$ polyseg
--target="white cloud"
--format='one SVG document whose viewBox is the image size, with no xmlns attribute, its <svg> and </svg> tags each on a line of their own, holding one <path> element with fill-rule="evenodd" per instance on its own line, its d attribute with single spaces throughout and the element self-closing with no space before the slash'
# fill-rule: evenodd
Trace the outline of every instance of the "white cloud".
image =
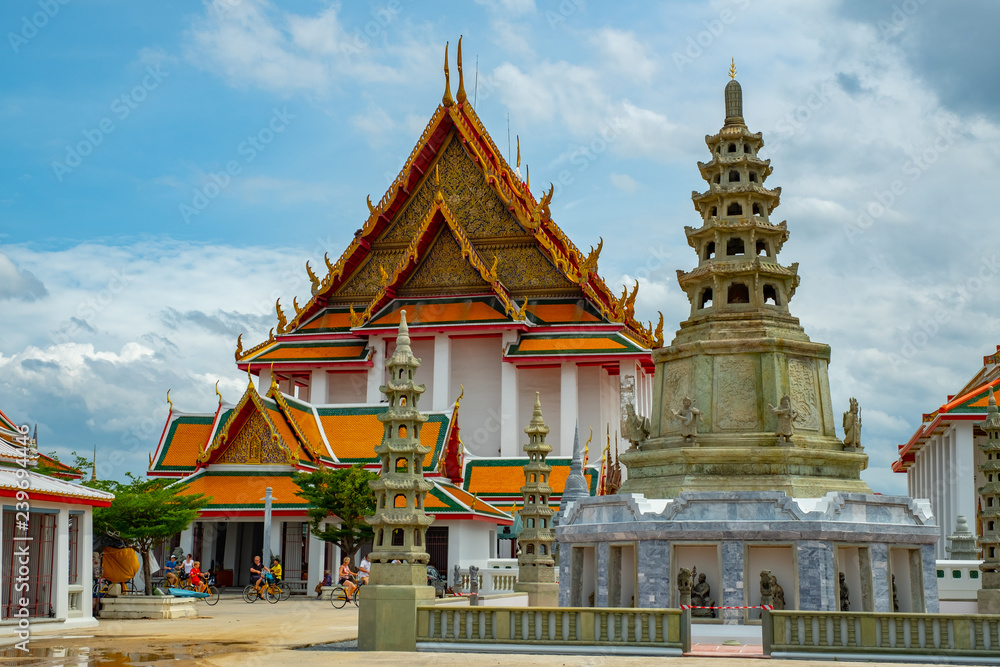
<svg viewBox="0 0 1000 667">
<path fill-rule="evenodd" d="M 655 59 L 649 56 L 650 47 L 639 42 L 634 33 L 610 28 L 603 28 L 590 37 L 590 42 L 600 51 L 602 58 L 613 72 L 635 82 L 644 83 L 651 82 L 658 69 L 658 65 Z"/>
<path fill-rule="evenodd" d="M 8 299 L 17 299 L 27 301 L 33 301 L 45 297 L 48 293 L 44 285 L 32 272 L 18 268 L 10 258 L 0 252 L 0 301 Z"/>
<path fill-rule="evenodd" d="M 638 186 L 637 182 L 630 176 L 625 174 L 610 173 L 610 180 L 615 187 L 622 191 L 630 194 L 635 192 Z"/>
</svg>

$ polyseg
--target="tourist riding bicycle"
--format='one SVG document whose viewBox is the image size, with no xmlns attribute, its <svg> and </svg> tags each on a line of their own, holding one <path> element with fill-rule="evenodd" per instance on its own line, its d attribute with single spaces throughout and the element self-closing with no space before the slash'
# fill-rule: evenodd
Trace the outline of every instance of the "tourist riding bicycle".
<svg viewBox="0 0 1000 667">
<path fill-rule="evenodd" d="M 262 564 L 261 556 L 257 555 L 254 558 L 250 568 L 250 583 L 259 594 L 262 586 L 265 582 L 264 574 L 267 572 L 267 568 Z"/>
<path fill-rule="evenodd" d="M 357 586 L 355 582 L 355 574 L 350 567 L 350 557 L 344 557 L 342 564 L 339 569 L 339 577 L 338 582 L 345 590 L 349 599 L 352 596 Z"/>
</svg>

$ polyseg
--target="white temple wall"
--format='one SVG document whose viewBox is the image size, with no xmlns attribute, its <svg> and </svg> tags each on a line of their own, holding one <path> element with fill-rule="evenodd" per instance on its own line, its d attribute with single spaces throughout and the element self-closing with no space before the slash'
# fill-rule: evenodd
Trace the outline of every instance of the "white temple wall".
<svg viewBox="0 0 1000 667">
<path fill-rule="evenodd" d="M 368 373 L 361 371 L 335 371 L 326 373 L 326 403 L 337 405 L 353 405 L 365 403 L 368 380 Z"/>
<path fill-rule="evenodd" d="M 544 420 L 550 431 L 545 440 L 553 447 L 552 456 L 571 456 L 572 451 L 561 451 L 560 444 L 561 367 L 527 367 L 523 366 L 517 368 L 518 378 L 518 416 L 521 423 L 516 431 L 517 443 L 513 456 L 522 456 L 521 446 L 526 440 L 523 430 L 532 414 L 536 391 L 540 393 L 541 405 Z"/>
<path fill-rule="evenodd" d="M 602 405 L 602 375 L 606 376 L 605 370 L 598 366 L 583 366 L 578 368 L 579 390 L 578 399 L 579 433 L 581 445 L 587 441 L 593 428 L 593 439 L 591 446 L 591 452 L 596 451 L 596 443 L 604 444 L 606 437 L 607 414 Z"/>
<path fill-rule="evenodd" d="M 450 373 L 451 394 L 447 408 L 451 406 L 461 391 L 461 385 L 465 386 L 465 393 L 460 406 L 459 422 L 462 440 L 467 449 L 476 456 L 492 457 L 499 456 L 501 451 L 501 401 L 503 364 L 501 354 L 501 336 L 484 337 L 452 337 L 450 351 L 451 356 Z"/>
</svg>

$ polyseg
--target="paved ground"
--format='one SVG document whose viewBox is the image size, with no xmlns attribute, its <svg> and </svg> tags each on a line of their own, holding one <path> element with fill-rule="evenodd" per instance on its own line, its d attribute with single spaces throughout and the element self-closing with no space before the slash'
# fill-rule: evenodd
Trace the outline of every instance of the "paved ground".
<svg viewBox="0 0 1000 667">
<path fill-rule="evenodd" d="M 287 664 L 299 667 L 345 663 L 357 665 L 414 667 L 418 665 L 477 667 L 524 665 L 611 667 L 654 666 L 731 667 L 746 664 L 753 655 L 760 655 L 759 636 L 748 629 L 731 633 L 742 645 L 724 646 L 722 635 L 695 636 L 694 652 L 703 657 L 666 658 L 658 657 L 499 655 L 448 653 L 366 653 L 354 651 L 348 643 L 357 638 L 357 610 L 353 605 L 340 610 L 333 609 L 328 600 L 294 599 L 272 605 L 259 601 L 251 605 L 232 595 L 226 596 L 214 607 L 198 605 L 203 617 L 197 619 L 102 621 L 99 627 L 70 637 L 38 637 L 31 642 L 32 654 L 26 657 L 10 649 L 0 651 L 0 665 L 14 664 L 41 667 L 100 665 L 209 665 L 221 667 L 275 667 Z M 769 664 L 805 667 L 831 664 L 817 661 L 773 661 Z"/>
</svg>

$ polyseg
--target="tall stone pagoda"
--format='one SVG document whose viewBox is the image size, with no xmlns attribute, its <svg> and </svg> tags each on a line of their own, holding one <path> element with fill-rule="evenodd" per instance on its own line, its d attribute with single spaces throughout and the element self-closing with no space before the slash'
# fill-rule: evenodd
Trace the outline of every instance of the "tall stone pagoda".
<svg viewBox="0 0 1000 667">
<path fill-rule="evenodd" d="M 383 441 L 374 449 L 382 465 L 378 479 L 369 482 L 376 495 L 376 513 L 365 520 L 374 528 L 374 548 L 370 555 L 371 567 L 370 585 L 360 588 L 359 649 L 364 650 L 415 650 L 416 605 L 433 600 L 434 588 L 428 586 L 426 568 L 429 558 L 426 548 L 426 530 L 435 519 L 425 513 L 424 503 L 427 493 L 434 485 L 423 476 L 423 462 L 430 449 L 420 443 L 420 429 L 427 419 L 416 407 L 425 387 L 414 383 L 414 374 L 421 362 L 413 355 L 406 320 L 406 311 L 402 310 L 394 354 L 385 365 L 389 380 L 379 390 L 388 398 L 388 409 L 377 417 L 385 426 Z"/>
<path fill-rule="evenodd" d="M 700 228 L 685 227 L 688 244 L 697 252 L 698 264 L 692 271 L 678 271 L 678 281 L 691 303 L 690 317 L 682 323 L 670 346 L 654 351 L 655 374 L 649 438 L 621 455 L 630 472 L 621 492 L 640 492 L 651 498 L 670 498 L 685 490 L 780 490 L 796 497 L 816 497 L 831 491 L 871 492 L 859 475 L 868 464 L 864 453 L 847 451 L 836 434 L 828 380 L 829 345 L 811 341 L 787 306 L 799 283 L 797 264 L 783 266 L 777 258 L 788 235 L 787 222 L 773 223 L 770 217 L 779 203 L 781 189 L 763 185 L 772 171 L 770 161 L 757 157 L 764 144 L 761 133 L 751 133 L 743 120 L 741 86 L 735 79 L 735 66 L 725 90 L 725 122 L 720 132 L 705 139 L 713 159 L 697 165 L 709 188 L 691 195 L 702 222 Z"/>
<path fill-rule="evenodd" d="M 983 555 L 983 563 L 979 566 L 983 574 L 981 589 L 978 593 L 978 611 L 982 614 L 1000 614 L 1000 532 L 997 525 L 1000 520 L 1000 416 L 992 389 L 989 393 L 987 418 L 979 425 L 987 433 L 987 440 L 979 446 L 987 459 L 979 467 L 986 481 L 978 490 L 980 497 L 979 515 L 982 527 L 982 535 L 980 539 Z"/>
<path fill-rule="evenodd" d="M 548 479 L 552 469 L 545 461 L 553 448 L 544 441 L 550 429 L 545 425 L 542 415 L 539 392 L 536 392 L 532 418 L 524 431 L 528 436 L 528 443 L 523 446 L 529 462 L 524 466 L 525 484 L 521 487 L 523 506 L 520 511 L 523 527 L 518 539 L 520 550 L 518 557 L 519 572 L 516 590 L 528 593 L 528 606 L 558 606 L 558 586 L 555 582 L 555 563 L 552 552 L 555 537 L 552 524 L 555 512 L 549 505 L 549 497 L 552 491 Z"/>
</svg>

